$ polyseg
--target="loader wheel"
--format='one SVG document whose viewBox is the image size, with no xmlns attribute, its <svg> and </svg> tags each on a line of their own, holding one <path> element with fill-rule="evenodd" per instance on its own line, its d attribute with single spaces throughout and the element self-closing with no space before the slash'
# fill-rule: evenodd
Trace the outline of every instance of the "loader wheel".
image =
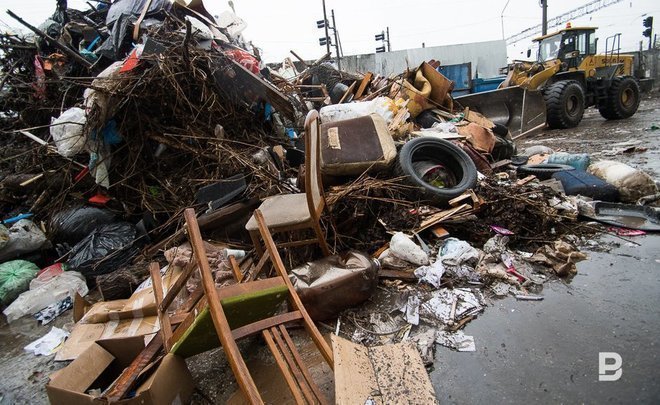
<svg viewBox="0 0 660 405">
<path fill-rule="evenodd" d="M 627 76 L 614 78 L 610 87 L 605 105 L 599 107 L 599 111 L 602 117 L 609 120 L 613 120 L 627 118 L 631 116 L 637 111 L 640 100 L 640 91 L 638 83 L 633 77 Z"/>
<path fill-rule="evenodd" d="M 545 89 L 544 94 L 544 100 L 546 105 L 547 115 L 547 123 L 550 128 L 569 128 L 577 126 L 580 122 L 583 116 L 585 107 L 585 98 L 583 89 L 579 82 L 570 80 L 564 80 L 552 84 Z"/>
</svg>

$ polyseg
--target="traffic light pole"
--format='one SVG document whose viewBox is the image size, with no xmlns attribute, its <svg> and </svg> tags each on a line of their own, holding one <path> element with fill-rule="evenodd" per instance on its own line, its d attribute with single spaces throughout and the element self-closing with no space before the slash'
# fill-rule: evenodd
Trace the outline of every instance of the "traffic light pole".
<svg viewBox="0 0 660 405">
<path fill-rule="evenodd" d="M 387 51 L 390 52 L 391 52 L 390 37 L 389 31 L 389 27 L 386 28 L 387 47 Z"/>
<path fill-rule="evenodd" d="M 542 36 L 546 35 L 547 33 L 547 0 L 541 0 L 542 6 L 541 4 L 542 10 Z"/>
<path fill-rule="evenodd" d="M 333 22 L 332 27 L 334 33 L 335 43 L 334 43 L 336 55 L 337 68 L 341 71 L 341 61 L 340 57 L 339 46 L 338 35 L 336 25 L 334 11 L 334 9 L 331 10 L 332 24 Z"/>
<path fill-rule="evenodd" d="M 323 15 L 325 23 L 324 25 L 325 27 L 326 47 L 327 53 L 330 53 L 330 43 L 329 39 L 328 22 L 326 11 L 326 7 L 325 0 L 322 0 L 323 10 Z"/>
</svg>

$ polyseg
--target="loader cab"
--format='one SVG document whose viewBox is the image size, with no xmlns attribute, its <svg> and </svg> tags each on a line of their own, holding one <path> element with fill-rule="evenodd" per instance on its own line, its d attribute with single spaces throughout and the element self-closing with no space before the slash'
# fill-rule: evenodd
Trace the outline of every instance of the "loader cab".
<svg viewBox="0 0 660 405">
<path fill-rule="evenodd" d="M 595 34 L 595 28 L 591 27 L 570 28 L 569 27 L 552 34 L 546 35 L 533 40 L 539 45 L 537 60 L 538 64 L 558 59 L 559 60 L 566 63 L 568 69 L 576 69 L 585 57 L 596 54 L 597 49 L 597 40 Z"/>
</svg>

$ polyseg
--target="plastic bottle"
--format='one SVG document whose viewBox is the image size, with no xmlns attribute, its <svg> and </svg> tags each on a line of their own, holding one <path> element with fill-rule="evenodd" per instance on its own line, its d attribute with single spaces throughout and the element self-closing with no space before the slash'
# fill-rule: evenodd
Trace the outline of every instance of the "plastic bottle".
<svg viewBox="0 0 660 405">
<path fill-rule="evenodd" d="M 573 154 L 565 152 L 556 152 L 548 157 L 548 163 L 553 164 L 557 164 L 570 165 L 576 169 L 585 171 L 588 167 L 590 163 L 590 156 L 586 153 L 579 153 Z"/>
</svg>

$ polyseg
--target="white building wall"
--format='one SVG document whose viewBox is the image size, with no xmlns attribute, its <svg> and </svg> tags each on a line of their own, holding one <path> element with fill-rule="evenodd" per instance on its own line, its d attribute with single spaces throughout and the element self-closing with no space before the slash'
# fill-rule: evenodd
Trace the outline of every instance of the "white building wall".
<svg viewBox="0 0 660 405">
<path fill-rule="evenodd" d="M 504 40 L 482 42 L 412 49 L 374 54 L 353 55 L 342 58 L 342 70 L 353 72 L 365 73 L 369 71 L 386 76 L 403 72 L 408 67 L 416 67 L 423 62 L 432 59 L 438 60 L 444 65 L 457 64 L 471 62 L 473 78 L 478 74 L 481 78 L 497 76 L 500 68 L 507 65 L 507 53 L 506 44 Z"/>
</svg>

